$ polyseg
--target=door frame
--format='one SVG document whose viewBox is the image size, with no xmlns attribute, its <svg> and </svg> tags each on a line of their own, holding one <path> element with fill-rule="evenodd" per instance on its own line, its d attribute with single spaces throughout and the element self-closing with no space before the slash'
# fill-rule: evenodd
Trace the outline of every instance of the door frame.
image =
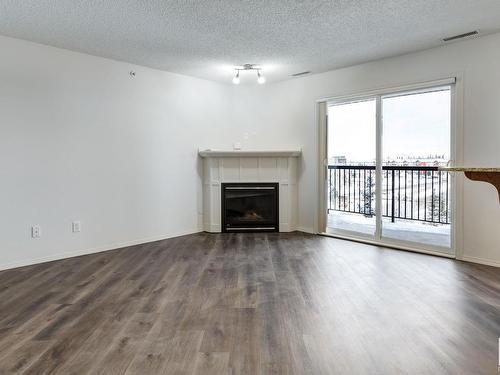
<svg viewBox="0 0 500 375">
<path fill-rule="evenodd" d="M 451 241 L 450 252 L 442 252 L 445 248 L 426 245 L 422 248 L 414 243 L 396 240 L 390 240 L 380 237 L 381 223 L 377 223 L 377 232 L 374 237 L 365 237 L 356 233 L 341 231 L 334 233 L 327 233 L 326 227 L 327 219 L 326 205 L 327 193 L 327 127 L 328 105 L 371 99 L 375 99 L 377 108 L 377 127 L 376 131 L 377 143 L 377 160 L 382 160 L 382 120 L 381 101 L 383 96 L 407 92 L 416 91 L 442 86 L 450 86 L 451 107 L 450 126 L 450 159 L 451 165 L 460 165 L 463 159 L 463 75 L 459 73 L 448 77 L 421 82 L 382 88 L 361 92 L 320 98 L 316 102 L 316 113 L 318 128 L 318 189 L 317 222 L 316 233 L 350 240 L 405 250 L 461 259 L 463 252 L 463 214 L 463 176 L 453 173 L 451 181 L 451 216 L 452 220 L 451 229 Z M 381 188 L 382 180 L 377 177 L 377 202 L 381 201 Z M 376 220 L 381 221 L 381 207 L 379 203 L 376 208 Z M 377 175 L 381 177 L 382 164 L 377 165 Z"/>
</svg>

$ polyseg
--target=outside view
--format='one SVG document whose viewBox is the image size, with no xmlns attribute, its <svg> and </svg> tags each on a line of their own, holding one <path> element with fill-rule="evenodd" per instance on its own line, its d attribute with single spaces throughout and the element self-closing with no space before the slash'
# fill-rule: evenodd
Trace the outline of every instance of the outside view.
<svg viewBox="0 0 500 375">
<path fill-rule="evenodd" d="M 387 97 L 382 98 L 383 135 L 382 140 L 382 198 L 381 202 L 382 220 L 382 237 L 450 248 L 450 218 L 450 175 L 446 172 L 438 171 L 437 167 L 446 165 L 450 158 L 450 89 L 446 88 L 438 91 Z M 329 106 L 328 115 L 328 227 L 374 236 L 376 228 L 376 100 L 365 101 Z"/>
</svg>

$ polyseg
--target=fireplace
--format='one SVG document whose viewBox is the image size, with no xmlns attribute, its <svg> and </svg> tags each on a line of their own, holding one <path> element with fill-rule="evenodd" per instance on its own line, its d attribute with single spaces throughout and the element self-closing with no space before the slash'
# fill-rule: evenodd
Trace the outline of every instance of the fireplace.
<svg viewBox="0 0 500 375">
<path fill-rule="evenodd" d="M 222 232 L 255 231 L 279 231 L 278 209 L 279 201 L 278 197 L 279 189 L 278 183 L 222 183 Z"/>
</svg>

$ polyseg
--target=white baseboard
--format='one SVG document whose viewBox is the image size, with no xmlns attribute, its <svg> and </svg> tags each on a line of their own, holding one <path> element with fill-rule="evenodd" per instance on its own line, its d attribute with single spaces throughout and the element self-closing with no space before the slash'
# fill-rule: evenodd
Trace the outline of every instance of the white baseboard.
<svg viewBox="0 0 500 375">
<path fill-rule="evenodd" d="M 85 255 L 108 251 L 130 246 L 142 244 L 191 234 L 199 233 L 204 231 L 200 228 L 190 230 L 181 232 L 167 234 L 118 243 L 115 243 L 97 247 L 50 255 L 45 257 L 23 260 L 15 262 L 0 264 L 0 271 L 15 268 L 37 264 L 58 260 Z M 478 257 L 468 256 L 463 256 L 459 260 L 467 262 L 476 263 L 496 267 L 500 267 L 500 261 L 491 260 Z M 313 228 L 297 227 L 296 229 L 302 232 L 314 234 Z"/>
<path fill-rule="evenodd" d="M 186 231 L 150 237 L 118 243 L 109 244 L 92 248 L 83 249 L 62 253 L 47 255 L 49 256 L 38 258 L 28 259 L 10 263 L 0 264 L 0 271 L 15 268 L 37 264 L 58 260 L 74 257 L 108 251 L 130 246 L 148 243 L 175 237 L 197 233 L 201 232 L 201 230 L 195 229 Z"/>
<path fill-rule="evenodd" d="M 312 229 L 314 228 L 298 227 L 297 226 L 296 230 L 302 232 L 313 234 L 315 234 L 314 230 Z"/>
<path fill-rule="evenodd" d="M 478 257 L 468 256 L 465 255 L 460 258 L 461 261 L 476 263 L 490 266 L 499 267 L 500 267 L 500 261 L 491 260 Z"/>
<path fill-rule="evenodd" d="M 388 244 L 382 244 L 375 241 L 354 238 L 345 236 L 330 234 L 324 233 L 326 234 L 320 234 L 325 236 L 353 241 L 382 247 L 393 248 L 401 250 L 414 252 L 431 255 L 454 259 L 461 261 L 480 264 L 497 267 L 500 267 L 500 261 L 491 260 L 478 257 L 468 256 L 464 256 L 460 258 L 455 258 L 453 255 L 431 251 L 427 251 L 419 249 L 414 249 L 407 247 L 400 246 Z"/>
</svg>

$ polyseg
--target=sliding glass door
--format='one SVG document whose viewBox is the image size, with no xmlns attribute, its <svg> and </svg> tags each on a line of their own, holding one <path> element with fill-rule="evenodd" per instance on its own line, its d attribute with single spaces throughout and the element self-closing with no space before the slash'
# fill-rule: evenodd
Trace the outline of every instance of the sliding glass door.
<svg viewBox="0 0 500 375">
<path fill-rule="evenodd" d="M 451 158 L 451 137 L 452 85 L 445 85 L 418 90 L 383 94 L 350 101 L 333 101 L 328 104 L 326 127 L 327 146 L 326 189 L 326 226 L 329 233 L 363 239 L 368 239 L 385 244 L 452 254 L 452 178 L 448 172 L 441 171 L 440 167 L 448 165 Z"/>
</svg>

